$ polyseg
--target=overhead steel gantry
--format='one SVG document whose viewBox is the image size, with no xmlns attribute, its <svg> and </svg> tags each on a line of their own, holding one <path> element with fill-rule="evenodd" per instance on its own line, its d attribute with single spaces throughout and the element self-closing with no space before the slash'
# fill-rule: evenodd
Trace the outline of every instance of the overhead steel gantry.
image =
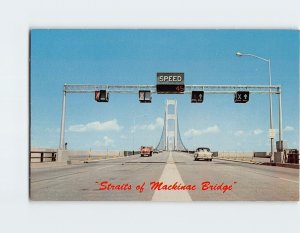
<svg viewBox="0 0 300 233">
<path fill-rule="evenodd" d="M 278 95 L 279 113 L 279 135 L 280 149 L 282 149 L 282 115 L 281 92 L 281 85 L 274 85 L 270 86 L 266 85 L 185 85 L 185 89 L 183 94 L 190 94 L 194 91 L 203 91 L 207 94 L 234 94 L 238 91 L 249 91 L 250 94 L 270 94 L 268 95 L 276 94 Z M 105 90 L 109 93 L 134 94 L 138 94 L 139 90 L 147 90 L 154 94 L 157 93 L 156 89 L 156 85 L 106 85 L 84 84 L 64 84 L 63 94 L 62 115 L 61 119 L 60 140 L 60 149 L 63 150 L 64 146 L 65 122 L 66 100 L 66 93 L 93 93 L 100 90 Z"/>
<path fill-rule="evenodd" d="M 253 94 L 280 94 L 281 87 L 278 85 L 271 86 L 263 85 L 185 85 L 185 89 L 184 94 L 191 94 L 192 91 L 205 91 L 206 94 L 231 94 L 237 91 L 249 91 Z M 156 85 L 106 85 L 84 84 L 64 84 L 64 92 L 69 93 L 92 93 L 99 90 L 106 90 L 112 93 L 122 93 L 126 94 L 133 93 L 138 93 L 139 90 L 149 90 L 153 93 L 157 93 L 156 89 Z"/>
</svg>

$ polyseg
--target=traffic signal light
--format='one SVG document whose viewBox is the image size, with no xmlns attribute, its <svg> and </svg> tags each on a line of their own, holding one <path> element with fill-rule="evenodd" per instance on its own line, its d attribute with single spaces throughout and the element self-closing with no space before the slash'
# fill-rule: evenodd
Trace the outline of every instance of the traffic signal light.
<svg viewBox="0 0 300 233">
<path fill-rule="evenodd" d="M 202 103 L 204 99 L 204 91 L 192 91 L 191 99 L 191 103 Z"/>
<path fill-rule="evenodd" d="M 249 91 L 237 91 L 235 94 L 234 102 L 237 103 L 247 103 L 249 101 L 249 97 L 250 95 Z"/>
<path fill-rule="evenodd" d="M 151 95 L 151 91 L 147 90 L 140 90 L 139 93 L 139 101 L 142 103 L 151 103 L 151 99 L 152 99 Z"/>
<path fill-rule="evenodd" d="M 95 100 L 98 102 L 108 102 L 109 100 L 109 93 L 105 90 L 101 90 L 99 91 L 95 91 Z"/>
</svg>

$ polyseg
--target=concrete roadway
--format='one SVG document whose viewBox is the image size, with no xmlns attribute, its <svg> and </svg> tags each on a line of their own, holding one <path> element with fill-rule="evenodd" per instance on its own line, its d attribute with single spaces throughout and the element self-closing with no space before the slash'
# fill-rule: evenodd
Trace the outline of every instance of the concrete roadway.
<svg viewBox="0 0 300 233">
<path fill-rule="evenodd" d="M 41 168 L 31 168 L 31 200 L 76 201 L 168 201 L 222 201 L 226 200 L 235 201 L 281 201 L 285 200 L 292 201 L 299 201 L 299 169 L 283 168 L 227 161 L 215 159 L 211 162 L 205 161 L 194 161 L 191 154 L 175 152 L 162 152 L 164 153 L 155 154 L 151 157 L 141 157 L 137 155 L 121 158 L 100 161 L 100 162 L 59 167 Z M 173 191 L 167 190 L 150 190 L 150 183 L 153 181 L 161 181 L 166 184 L 171 185 L 175 183 L 183 185 L 195 185 L 196 189 L 192 191 L 180 190 Z M 115 185 L 130 184 L 132 190 L 99 190 L 101 182 L 107 181 Z M 232 185 L 232 189 L 225 192 L 221 190 L 201 190 L 203 181 L 208 181 L 213 185 L 217 184 Z M 140 192 L 136 190 L 136 186 L 145 183 L 144 191 Z"/>
</svg>

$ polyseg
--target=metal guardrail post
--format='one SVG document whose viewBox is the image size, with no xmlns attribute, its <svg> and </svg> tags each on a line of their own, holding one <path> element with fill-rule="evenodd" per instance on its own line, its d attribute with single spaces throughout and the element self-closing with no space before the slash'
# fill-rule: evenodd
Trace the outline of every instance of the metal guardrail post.
<svg viewBox="0 0 300 233">
<path fill-rule="evenodd" d="M 52 155 L 51 161 L 56 161 L 56 153 L 54 152 L 51 153 Z"/>
</svg>

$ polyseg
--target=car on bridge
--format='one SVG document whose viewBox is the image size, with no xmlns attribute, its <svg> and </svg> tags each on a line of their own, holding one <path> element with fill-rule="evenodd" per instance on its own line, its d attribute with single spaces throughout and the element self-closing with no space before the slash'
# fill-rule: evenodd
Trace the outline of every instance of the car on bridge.
<svg viewBox="0 0 300 233">
<path fill-rule="evenodd" d="M 208 147 L 200 147 L 196 149 L 194 153 L 194 159 L 195 161 L 199 160 L 203 160 L 212 161 L 212 154 L 213 154 Z"/>
<path fill-rule="evenodd" d="M 157 153 L 156 154 L 160 153 L 160 151 L 156 149 L 154 149 L 153 152 L 153 154 Z"/>
<path fill-rule="evenodd" d="M 152 156 L 153 152 L 153 147 L 151 146 L 141 146 L 140 150 L 140 154 L 142 158 L 143 157 L 147 155 L 148 156 Z"/>
</svg>

